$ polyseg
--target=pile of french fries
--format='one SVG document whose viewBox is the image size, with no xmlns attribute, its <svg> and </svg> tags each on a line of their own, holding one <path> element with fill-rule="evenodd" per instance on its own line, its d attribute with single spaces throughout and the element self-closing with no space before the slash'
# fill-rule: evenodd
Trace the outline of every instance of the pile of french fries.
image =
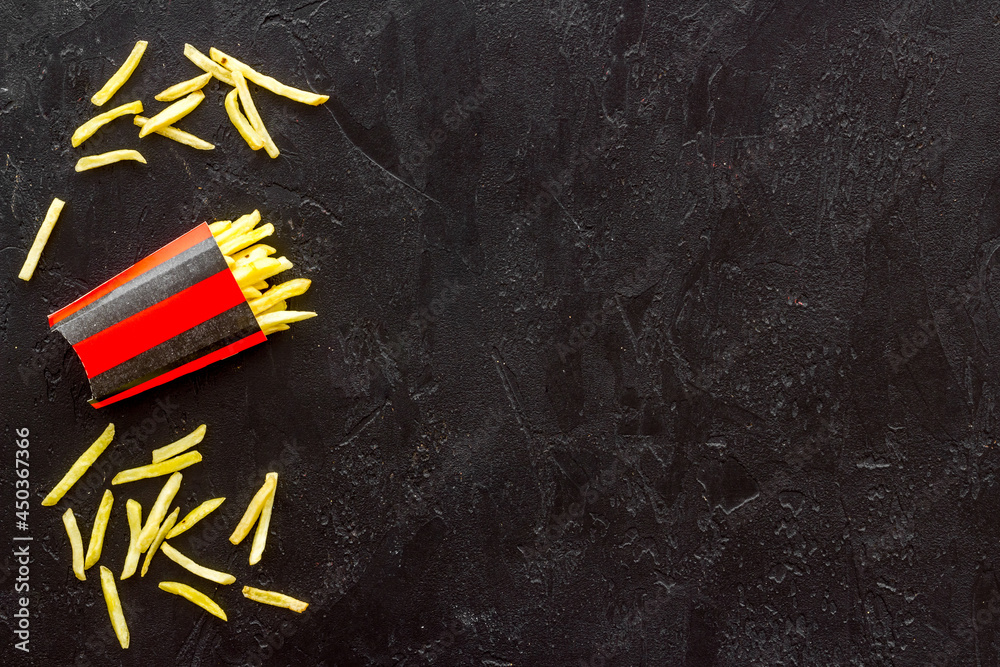
<svg viewBox="0 0 1000 667">
<path fill-rule="evenodd" d="M 140 576 L 145 577 L 155 553 L 160 552 L 173 562 L 195 575 L 220 585 L 235 584 L 236 576 L 197 564 L 166 541 L 188 530 L 215 510 L 225 501 L 224 497 L 207 500 L 196 507 L 178 522 L 180 506 L 169 511 L 183 480 L 181 470 L 203 460 L 199 451 L 189 451 L 203 440 L 207 430 L 204 424 L 175 442 L 153 451 L 151 464 L 119 472 L 112 480 L 112 486 L 169 475 L 143 523 L 141 504 L 133 499 L 126 500 L 126 514 L 130 532 L 129 546 L 119 582 L 129 578 L 137 571 L 140 557 L 146 553 Z M 114 503 L 113 492 L 106 489 L 97 510 L 86 553 L 84 553 L 82 536 L 72 508 L 68 508 L 62 517 L 71 547 L 73 574 L 81 581 L 87 580 L 85 571 L 100 561 L 104 539 Z M 259 563 L 265 547 L 278 480 L 277 472 L 269 472 L 229 539 L 237 546 L 257 524 L 248 561 L 251 566 Z M 103 433 L 79 458 L 42 502 L 44 506 L 54 506 L 89 469 L 113 441 L 115 431 L 114 424 L 109 424 Z M 100 579 L 112 626 L 123 650 L 128 648 L 130 637 L 114 574 L 108 567 L 100 565 Z M 158 586 L 161 590 L 183 597 L 226 622 L 227 616 L 223 609 L 204 593 L 188 585 L 172 581 L 161 581 Z M 277 592 L 243 586 L 243 595 L 248 599 L 302 613 L 308 607 L 308 603 Z"/>
<path fill-rule="evenodd" d="M 257 209 L 251 213 L 244 215 L 234 221 L 219 221 L 211 223 L 209 227 L 234 276 L 265 335 L 289 329 L 289 324 L 314 317 L 318 314 L 311 311 L 288 311 L 286 299 L 306 293 L 311 284 L 311 280 L 299 278 L 287 281 L 271 287 L 267 280 L 292 267 L 293 263 L 285 257 L 272 258 L 276 249 L 259 241 L 274 233 L 274 227 L 270 222 L 258 227 L 261 217 Z"/>
<path fill-rule="evenodd" d="M 71 136 L 71 145 L 77 148 L 104 126 L 118 118 L 131 115 L 139 131 L 139 139 L 155 133 L 199 150 L 214 150 L 213 144 L 179 128 L 175 124 L 196 109 L 206 99 L 202 90 L 213 77 L 233 88 L 225 98 L 224 107 L 229 118 L 241 136 L 254 151 L 263 148 L 271 158 L 278 158 L 280 152 L 266 128 L 251 95 L 247 80 L 280 96 L 313 106 L 325 103 L 330 97 L 288 86 L 213 47 L 209 58 L 190 44 L 184 44 L 184 55 L 205 73 L 173 85 L 156 95 L 154 100 L 173 103 L 151 117 L 143 117 L 144 107 L 142 100 L 127 102 L 87 120 Z M 149 43 L 140 39 L 117 71 L 91 99 L 93 104 L 100 107 L 107 103 L 128 80 L 137 68 Z M 55 197 L 18 276 L 26 282 L 31 279 L 45 245 L 65 202 Z M 147 164 L 143 155 L 135 149 L 120 149 L 80 158 L 74 168 L 78 173 L 126 160 Z"/>
</svg>

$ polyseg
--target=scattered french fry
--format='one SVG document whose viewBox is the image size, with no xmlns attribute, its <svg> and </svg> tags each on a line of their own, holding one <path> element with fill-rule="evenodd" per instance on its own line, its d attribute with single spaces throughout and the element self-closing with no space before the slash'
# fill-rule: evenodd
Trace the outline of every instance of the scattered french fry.
<svg viewBox="0 0 1000 667">
<path fill-rule="evenodd" d="M 201 504 L 185 516 L 166 536 L 168 540 L 181 534 L 189 529 L 216 509 L 225 501 L 225 497 L 210 499 Z"/>
<path fill-rule="evenodd" d="M 175 102 L 152 117 L 140 127 L 139 137 L 142 138 L 157 130 L 173 124 L 193 111 L 205 98 L 204 92 L 197 90 Z"/>
<path fill-rule="evenodd" d="M 68 534 L 72 552 L 72 568 L 76 578 L 82 581 L 86 580 L 82 539 L 72 508 L 67 508 L 62 518 L 65 527 Z"/>
<path fill-rule="evenodd" d="M 278 477 L 277 472 L 268 472 L 265 479 L 273 480 L 273 485 L 258 519 L 257 526 L 253 540 L 249 561 L 251 566 L 259 562 L 265 547 L 274 500 L 276 493 L 276 488 Z"/>
<path fill-rule="evenodd" d="M 201 443 L 207 431 L 207 426 L 203 423 L 189 434 L 173 443 L 152 451 L 152 463 L 158 463 L 180 454 Z"/>
<path fill-rule="evenodd" d="M 124 104 L 106 112 L 100 114 L 82 124 L 73 134 L 71 138 L 71 146 L 77 147 L 96 132 L 101 127 L 115 119 L 124 115 L 130 115 L 141 114 L 143 110 L 142 102 L 137 100 L 129 103 Z"/>
<path fill-rule="evenodd" d="M 186 569 L 193 574 L 222 585 L 227 585 L 235 582 L 237 580 L 233 575 L 221 572 L 202 566 L 198 564 L 172 547 L 168 542 L 164 542 L 161 547 L 161 551 L 169 558 Z"/>
<path fill-rule="evenodd" d="M 326 95 L 322 95 L 294 88 L 281 83 L 272 77 L 264 75 L 245 64 L 212 47 L 209 54 L 212 60 L 226 68 L 232 72 L 239 71 L 250 81 L 277 94 L 305 104 L 314 105 L 324 104 L 330 97 Z"/>
<path fill-rule="evenodd" d="M 106 567 L 102 565 L 100 569 L 100 575 L 103 593 L 113 628 L 122 648 L 127 650 L 130 640 L 130 636 L 117 590 L 113 573 Z"/>
<path fill-rule="evenodd" d="M 276 474 L 273 478 L 270 472 L 266 477 L 264 483 L 254 496 L 233 533 L 229 539 L 232 544 L 237 545 L 245 538 L 258 519 L 270 493 L 272 492 L 276 483 Z"/>
<path fill-rule="evenodd" d="M 218 64 L 189 44 L 185 44 L 184 49 L 184 55 L 198 67 L 211 74 L 222 82 L 233 87 L 234 82 L 230 71 L 224 67 Z"/>
<path fill-rule="evenodd" d="M 255 315 L 259 315 L 281 301 L 305 293 L 309 288 L 311 284 L 311 280 L 299 278 L 287 281 L 273 287 L 264 294 L 261 298 L 250 302 L 251 309 Z"/>
<path fill-rule="evenodd" d="M 224 105 L 230 119 L 242 137 L 253 150 L 258 150 L 263 147 L 263 141 L 240 110 L 238 104 L 238 91 L 234 88 L 225 98 Z"/>
<path fill-rule="evenodd" d="M 182 597 L 201 607 L 210 613 L 226 621 L 228 620 L 224 611 L 215 602 L 199 591 L 185 584 L 177 582 L 169 582 L 165 581 L 159 583 L 159 588 L 165 591 Z"/>
<path fill-rule="evenodd" d="M 79 159 L 75 167 L 75 171 L 81 172 L 108 165 L 120 161 L 133 160 L 146 165 L 146 160 L 138 151 L 130 149 L 124 149 L 91 156 L 87 156 Z"/>
<path fill-rule="evenodd" d="M 54 198 L 38 231 L 18 276 L 21 280 L 29 281 L 33 275 L 43 250 L 65 204 L 63 200 Z"/>
<path fill-rule="evenodd" d="M 179 515 L 180 508 L 178 507 L 168 516 L 161 525 L 152 543 L 146 552 L 146 556 L 139 576 L 144 577 L 147 572 L 152 559 L 156 552 L 164 541 L 168 532 L 172 529 L 176 522 Z"/>
<path fill-rule="evenodd" d="M 136 68 L 144 53 L 147 46 L 147 42 L 141 40 L 136 43 L 127 59 L 110 79 L 105 84 L 91 99 L 92 103 L 98 106 L 105 104 L 121 87 L 129 78 Z"/>
<path fill-rule="evenodd" d="M 297 599 L 287 595 L 271 591 L 259 589 L 248 586 L 244 586 L 242 590 L 243 595 L 248 599 L 261 603 L 289 609 L 298 613 L 304 612 L 308 608 L 308 603 Z"/>
<path fill-rule="evenodd" d="M 139 536 L 139 550 L 144 553 L 153 542 L 162 522 L 165 518 L 170 506 L 180 487 L 183 477 L 182 473 L 174 472 L 162 488 L 152 508 L 149 513 L 145 524 Z"/>
<path fill-rule="evenodd" d="M 98 562 L 102 553 L 104 539 L 109 519 L 113 504 L 113 495 L 110 489 L 104 491 L 104 493 L 95 518 L 86 554 L 84 565 L 84 569 L 88 569 Z"/>
<path fill-rule="evenodd" d="M 55 505 L 86 472 L 89 468 L 105 450 L 111 442 L 115 434 L 114 424 L 110 423 L 99 437 L 79 458 L 51 492 L 43 500 L 41 504 L 45 506 Z"/>
<path fill-rule="evenodd" d="M 112 480 L 112 485 L 122 484 L 169 474 L 198 463 L 203 459 L 199 451 L 190 451 L 178 456 L 156 463 L 119 472 Z"/>
<path fill-rule="evenodd" d="M 232 70 L 232 74 L 239 99 L 242 104 L 247 119 L 262 141 L 264 149 L 271 158 L 277 158 L 280 153 L 266 129 L 254 103 L 242 72 L 238 70 Z"/>
<path fill-rule="evenodd" d="M 124 580 L 132 576 L 137 567 L 140 554 L 139 543 L 139 536 L 142 529 L 141 512 L 141 505 L 133 499 L 128 499 L 126 503 L 127 518 L 130 530 L 130 539 L 126 559 L 120 579 Z"/>
<path fill-rule="evenodd" d="M 164 127 L 154 130 L 155 133 L 199 150 L 214 150 L 215 145 L 187 132 L 169 125 Z M 136 115 L 133 120 L 135 125 L 142 127 L 147 123 L 149 119 L 145 117 Z"/>
<path fill-rule="evenodd" d="M 169 87 L 160 93 L 156 95 L 154 99 L 158 101 L 169 102 L 176 100 L 190 93 L 203 88 L 212 79 L 212 74 L 208 72 L 195 77 L 186 81 L 181 82 Z"/>
</svg>

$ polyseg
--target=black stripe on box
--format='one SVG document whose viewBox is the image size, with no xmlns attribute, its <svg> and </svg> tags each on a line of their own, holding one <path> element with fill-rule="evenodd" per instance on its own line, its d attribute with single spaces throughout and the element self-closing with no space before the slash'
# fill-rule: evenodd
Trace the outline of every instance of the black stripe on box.
<svg viewBox="0 0 1000 667">
<path fill-rule="evenodd" d="M 102 373 L 90 378 L 90 385 L 94 396 L 93 401 L 101 401 L 171 370 L 260 331 L 260 327 L 248 303 L 242 302 L 218 315 Z"/>
<path fill-rule="evenodd" d="M 164 300 L 228 267 L 214 237 L 210 237 L 118 287 L 107 295 L 88 305 L 60 322 L 53 328 L 58 331 L 73 345 Z"/>
</svg>

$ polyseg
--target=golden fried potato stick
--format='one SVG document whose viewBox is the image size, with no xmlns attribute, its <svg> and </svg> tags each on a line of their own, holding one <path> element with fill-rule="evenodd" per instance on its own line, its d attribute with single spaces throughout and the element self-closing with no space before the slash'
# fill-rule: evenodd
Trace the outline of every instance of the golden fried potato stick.
<svg viewBox="0 0 1000 667">
<path fill-rule="evenodd" d="M 209 224 L 209 228 L 214 237 L 227 230 L 231 227 L 232 223 L 233 222 L 226 220 L 222 221 L 217 221 Z"/>
<path fill-rule="evenodd" d="M 228 621 L 227 617 L 221 607 L 201 592 L 183 583 L 163 581 L 159 583 L 159 588 L 167 592 L 183 597 L 223 620 Z"/>
<path fill-rule="evenodd" d="M 219 497 L 204 502 L 186 515 L 166 536 L 167 539 L 171 539 L 176 536 L 181 534 L 189 529 L 205 517 L 216 509 L 225 501 L 226 497 Z"/>
<path fill-rule="evenodd" d="M 147 572 L 152 559 L 154 555 L 166 538 L 166 534 L 172 529 L 176 522 L 179 515 L 179 507 L 173 511 L 161 525 L 152 543 L 146 552 L 146 556 L 139 576 L 144 577 Z"/>
<path fill-rule="evenodd" d="M 276 483 L 276 474 L 273 478 L 270 472 L 266 477 L 264 483 L 252 499 L 238 525 L 229 539 L 232 544 L 237 545 L 245 538 L 257 520 L 267 500 L 269 495 L 273 490 Z"/>
<path fill-rule="evenodd" d="M 264 244 L 257 244 L 239 251 L 237 255 L 230 254 L 236 261 L 235 266 L 241 266 L 252 261 L 268 257 L 274 253 L 275 249 Z M 266 290 L 266 282 L 262 281 L 251 286 L 257 289 L 262 289 L 258 286 L 262 284 Z"/>
<path fill-rule="evenodd" d="M 243 287 L 242 291 L 244 298 L 249 301 L 253 299 L 258 298 L 262 295 L 260 291 L 252 287 Z"/>
<path fill-rule="evenodd" d="M 116 72 L 98 92 L 94 94 L 91 100 L 94 105 L 101 106 L 107 102 L 129 78 L 136 68 L 147 46 L 147 42 L 141 40 L 136 43 L 127 59 Z"/>
<path fill-rule="evenodd" d="M 149 514 L 139 537 L 139 550 L 145 552 L 153 542 L 161 524 L 165 518 L 170 506 L 180 487 L 183 477 L 182 473 L 174 472 L 162 488 Z"/>
<path fill-rule="evenodd" d="M 233 267 L 232 272 L 239 286 L 244 287 L 269 278 L 293 267 L 293 264 L 285 257 L 280 257 L 276 259 L 270 258 L 265 258 L 257 260 L 241 267 Z"/>
<path fill-rule="evenodd" d="M 251 309 L 255 315 L 259 315 L 263 313 L 274 305 L 285 299 L 300 295 L 306 292 L 311 285 L 311 280 L 299 278 L 284 282 L 271 288 L 261 298 L 250 302 Z"/>
<path fill-rule="evenodd" d="M 220 249 L 224 255 L 230 255 L 243 249 L 270 235 L 274 233 L 274 227 L 270 222 L 260 227 L 231 238 L 220 245 Z"/>
<path fill-rule="evenodd" d="M 232 74 L 239 99 L 242 104 L 246 117 L 255 131 L 262 141 L 264 149 L 271 158 L 277 158 L 280 153 L 266 129 L 251 96 L 243 74 L 238 70 L 233 70 Z"/>
<path fill-rule="evenodd" d="M 184 55 L 198 67 L 211 74 L 222 82 L 233 87 L 234 82 L 230 71 L 224 67 L 218 64 L 189 44 L 185 44 L 184 49 Z"/>
<path fill-rule="evenodd" d="M 195 429 L 189 434 L 173 443 L 152 451 L 152 463 L 158 463 L 177 455 L 181 454 L 202 441 L 207 430 L 207 426 L 204 423 Z"/>
<path fill-rule="evenodd" d="M 155 133 L 183 144 L 199 150 L 214 150 L 215 146 L 211 143 L 200 138 L 192 134 L 174 127 L 170 125 L 154 130 Z M 141 116 L 135 116 L 133 120 L 135 125 L 142 127 L 148 122 L 148 118 Z"/>
<path fill-rule="evenodd" d="M 84 474 L 89 468 L 105 450 L 111 442 L 114 436 L 115 430 L 113 422 L 109 424 L 98 438 L 79 458 L 51 492 L 43 500 L 41 504 L 45 506 L 55 505 Z"/>
<path fill-rule="evenodd" d="M 329 95 L 322 95 L 294 88 L 281 83 L 272 77 L 264 75 L 245 64 L 212 47 L 209 54 L 212 60 L 233 72 L 239 71 L 249 80 L 277 94 L 305 104 L 314 105 L 323 104 L 329 99 Z"/>
<path fill-rule="evenodd" d="M 22 280 L 29 281 L 33 275 L 41 254 L 66 202 L 58 198 L 54 198 L 38 231 L 18 276 Z"/>
<path fill-rule="evenodd" d="M 255 210 L 251 213 L 243 215 L 238 218 L 226 229 L 215 235 L 214 234 L 217 244 L 221 244 L 239 235 L 252 229 L 259 223 L 261 218 L 259 210 Z"/>
<path fill-rule="evenodd" d="M 281 300 L 273 306 L 261 312 L 261 314 L 265 314 L 284 311 L 287 310 L 287 303 L 285 300 Z"/>
<path fill-rule="evenodd" d="M 198 564 L 172 547 L 167 541 L 162 544 L 161 550 L 166 556 L 192 573 L 206 579 L 222 585 L 226 585 L 234 583 L 236 579 L 233 575 L 208 568 Z"/>
<path fill-rule="evenodd" d="M 120 579 L 124 580 L 132 576 L 134 573 L 138 564 L 138 560 L 141 552 L 139 548 L 139 536 L 142 530 L 141 511 L 141 505 L 133 499 L 128 499 L 126 503 L 127 518 L 130 530 L 130 539 L 126 559 Z"/>
<path fill-rule="evenodd" d="M 256 319 L 261 328 L 266 330 L 269 327 L 276 325 L 285 325 L 311 318 L 317 316 L 317 313 L 310 311 L 286 311 L 277 312 L 259 315 Z"/>
<path fill-rule="evenodd" d="M 262 332 L 266 337 L 274 333 L 290 329 L 290 327 L 286 324 L 274 324 L 266 327 L 262 327 Z"/>
<path fill-rule="evenodd" d="M 249 563 L 251 566 L 259 562 L 266 544 L 267 535 L 276 491 L 276 485 L 278 480 L 278 476 L 276 472 L 268 472 L 265 479 L 272 479 L 274 483 L 262 509 L 258 520 L 256 529 L 249 558 Z"/>
<path fill-rule="evenodd" d="M 269 286 L 266 280 L 262 280 L 258 282 L 251 285 L 251 286 L 258 290 L 262 291 L 266 291 L 269 287 Z"/>
<path fill-rule="evenodd" d="M 133 160 L 146 165 L 146 160 L 138 151 L 130 149 L 112 151 L 98 155 L 88 156 L 79 159 L 75 167 L 75 172 L 81 172 L 108 165 L 117 162 L 127 160 Z"/>
<path fill-rule="evenodd" d="M 106 567 L 102 565 L 100 569 L 100 575 L 103 593 L 113 628 L 122 648 L 127 650 L 130 640 L 130 634 L 124 616 L 113 573 Z"/>
<path fill-rule="evenodd" d="M 259 135 L 240 110 L 238 104 L 238 92 L 235 88 L 225 97 L 224 104 L 225 108 L 232 122 L 242 137 L 253 150 L 258 150 L 263 147 L 263 141 Z"/>
<path fill-rule="evenodd" d="M 197 451 L 190 451 L 180 455 L 157 463 L 126 470 L 119 472 L 112 480 L 112 485 L 122 484 L 169 474 L 195 464 L 202 460 L 202 455 Z"/>
<path fill-rule="evenodd" d="M 88 569 L 98 562 L 102 553 L 103 543 L 113 504 L 113 493 L 108 488 L 104 493 L 95 518 L 86 554 L 84 565 L 84 569 Z"/>
<path fill-rule="evenodd" d="M 96 132 L 100 128 L 120 116 L 132 114 L 141 114 L 143 110 L 142 102 L 137 100 L 129 103 L 124 104 L 106 112 L 100 114 L 82 124 L 73 134 L 71 138 L 71 146 L 77 147 Z"/>
<path fill-rule="evenodd" d="M 82 581 L 86 579 L 84 563 L 84 555 L 81 535 L 72 508 L 68 508 L 62 517 L 64 525 L 68 534 L 72 552 L 72 568 L 76 578 Z"/>
<path fill-rule="evenodd" d="M 205 99 L 204 92 L 197 90 L 177 101 L 150 118 L 141 128 L 139 134 L 140 139 L 149 135 L 149 134 L 172 124 L 189 114 Z"/>
<path fill-rule="evenodd" d="M 212 73 L 206 73 L 185 81 L 181 82 L 169 87 L 154 97 L 156 101 L 170 102 L 178 99 L 190 93 L 203 88 L 212 78 Z"/>
<path fill-rule="evenodd" d="M 248 586 L 244 586 L 242 590 L 243 595 L 248 599 L 265 604 L 276 606 L 289 609 L 298 613 L 304 612 L 308 608 L 308 603 L 297 599 L 287 595 L 271 591 L 259 589 Z"/>
<path fill-rule="evenodd" d="M 229 268 L 233 268 L 235 264 L 234 260 L 231 257 L 227 256 L 223 256 L 226 261 L 227 265 Z"/>
</svg>

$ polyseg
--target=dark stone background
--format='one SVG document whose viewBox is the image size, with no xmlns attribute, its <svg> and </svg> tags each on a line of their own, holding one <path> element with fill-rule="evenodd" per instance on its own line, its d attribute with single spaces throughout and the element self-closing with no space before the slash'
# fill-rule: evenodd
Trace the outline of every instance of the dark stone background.
<svg viewBox="0 0 1000 667">
<path fill-rule="evenodd" d="M 201 1 L 0 2 L 0 241 L 3 445 L 0 466 L 0 663 L 19 665 L 649 665 L 1000 665 L 996 556 L 1000 540 L 993 355 L 1000 351 L 995 252 L 1000 246 L 1000 2 L 637 2 L 303 2 L 302 6 Z M 82 367 L 64 341 L 46 327 L 45 316 L 202 220 L 228 218 L 256 208 L 277 227 L 275 243 L 314 284 L 293 306 L 321 313 L 239 356 L 107 409 L 92 410 Z M 109 476 L 204 421 L 204 462 L 184 472 L 182 507 L 225 494 L 220 531 L 193 530 L 176 544 L 198 561 L 235 573 L 237 586 L 207 587 L 159 555 L 148 577 L 120 584 L 133 645 L 122 653 L 112 636 L 95 568 L 75 581 L 60 512 L 72 505 L 86 534 Z M 181 126 L 217 143 L 215 152 L 201 153 L 117 121 L 74 151 L 69 134 L 97 111 L 88 101 L 139 39 L 151 43 L 138 71 L 112 102 L 144 99 L 199 72 L 182 56 L 183 43 L 218 47 L 291 84 L 331 93 L 329 104 L 313 109 L 251 87 L 282 156 L 274 161 L 250 151 L 226 120 L 219 82 Z M 11 647 L 14 428 L 31 429 L 32 638 L 30 659 Z M 268 469 L 282 472 L 268 551 L 254 569 L 225 536 Z M 147 425 L 146 442 L 119 436 L 105 473 L 92 471 L 57 509 L 37 503 L 110 419 L 122 433 Z M 119 573 L 127 540 L 123 500 L 133 495 L 148 508 L 163 480 L 119 487 L 103 561 Z M 14 277 L 53 195 L 69 202 L 30 284 Z M 162 578 L 199 583 L 229 612 L 226 624 L 155 588 Z M 283 590 L 313 602 L 304 616 L 244 601 L 242 583 Z M 139 146 L 150 162 L 74 174 L 79 155 Z"/>
</svg>

